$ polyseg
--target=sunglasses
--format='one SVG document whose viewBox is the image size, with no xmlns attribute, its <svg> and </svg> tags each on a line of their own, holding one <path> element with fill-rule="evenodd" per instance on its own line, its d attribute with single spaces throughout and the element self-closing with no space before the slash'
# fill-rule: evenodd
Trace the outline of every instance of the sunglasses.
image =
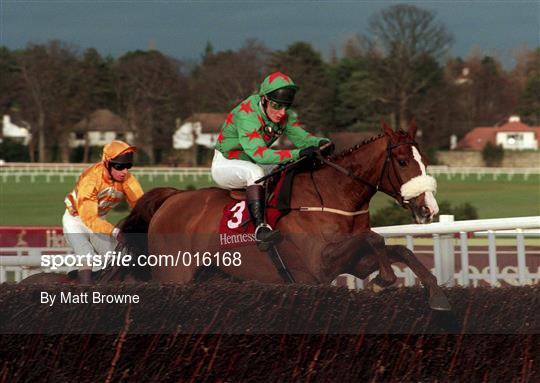
<svg viewBox="0 0 540 383">
<path fill-rule="evenodd" d="M 121 171 L 125 169 L 129 169 L 132 167 L 132 163 L 111 163 L 111 167 L 115 169 L 116 170 Z"/>
<path fill-rule="evenodd" d="M 290 105 L 282 104 L 269 100 L 268 101 L 269 105 L 275 110 L 281 110 L 283 109 L 288 110 L 290 107 Z"/>
</svg>

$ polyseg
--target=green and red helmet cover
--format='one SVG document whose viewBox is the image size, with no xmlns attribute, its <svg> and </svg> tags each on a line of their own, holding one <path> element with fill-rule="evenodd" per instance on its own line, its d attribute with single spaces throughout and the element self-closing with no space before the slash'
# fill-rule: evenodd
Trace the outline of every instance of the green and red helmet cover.
<svg viewBox="0 0 540 383">
<path fill-rule="evenodd" d="M 292 79 L 287 75 L 283 73 L 278 71 L 271 74 L 264 79 L 260 86 L 259 94 L 260 96 L 265 95 L 271 92 L 281 88 L 290 87 L 295 89 L 299 89 L 298 88 Z"/>
</svg>

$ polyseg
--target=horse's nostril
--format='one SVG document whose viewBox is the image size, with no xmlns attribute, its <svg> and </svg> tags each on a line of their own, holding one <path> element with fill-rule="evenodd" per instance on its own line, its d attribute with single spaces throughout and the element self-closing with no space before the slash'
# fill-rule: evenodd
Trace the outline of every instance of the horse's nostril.
<svg viewBox="0 0 540 383">
<path fill-rule="evenodd" d="M 422 206 L 421 211 L 422 211 L 422 215 L 425 216 L 430 216 L 431 214 L 431 210 L 426 206 Z"/>
</svg>

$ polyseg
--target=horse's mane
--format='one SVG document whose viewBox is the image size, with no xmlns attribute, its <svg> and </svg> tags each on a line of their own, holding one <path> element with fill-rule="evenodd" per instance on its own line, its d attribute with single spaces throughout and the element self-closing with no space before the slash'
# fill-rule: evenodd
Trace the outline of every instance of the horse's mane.
<svg viewBox="0 0 540 383">
<path fill-rule="evenodd" d="M 378 135 L 369 137 L 365 139 L 361 142 L 357 144 L 350 148 L 346 149 L 339 153 L 332 156 L 331 159 L 336 160 L 340 159 L 349 155 L 356 151 L 365 145 L 373 142 L 385 136 L 385 133 L 379 133 Z M 408 136 L 408 133 L 401 129 L 398 129 L 395 133 L 403 137 Z"/>
<path fill-rule="evenodd" d="M 330 159 L 334 160 L 340 159 L 347 156 L 351 154 L 365 145 L 375 141 L 385 136 L 384 132 L 379 134 L 365 139 L 361 142 L 357 144 L 350 148 L 344 150 L 337 154 L 334 154 Z"/>
</svg>

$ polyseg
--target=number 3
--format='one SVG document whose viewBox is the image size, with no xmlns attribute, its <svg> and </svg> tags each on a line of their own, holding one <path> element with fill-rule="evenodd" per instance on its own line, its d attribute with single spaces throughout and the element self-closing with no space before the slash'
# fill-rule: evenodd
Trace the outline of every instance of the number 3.
<svg viewBox="0 0 540 383">
<path fill-rule="evenodd" d="M 233 229 L 238 228 L 242 222 L 243 212 L 244 211 L 246 206 L 246 202 L 244 201 L 240 201 L 242 202 L 239 202 L 231 208 L 231 212 L 235 212 L 235 213 L 231 219 L 227 221 L 227 224 L 228 228 Z"/>
</svg>

